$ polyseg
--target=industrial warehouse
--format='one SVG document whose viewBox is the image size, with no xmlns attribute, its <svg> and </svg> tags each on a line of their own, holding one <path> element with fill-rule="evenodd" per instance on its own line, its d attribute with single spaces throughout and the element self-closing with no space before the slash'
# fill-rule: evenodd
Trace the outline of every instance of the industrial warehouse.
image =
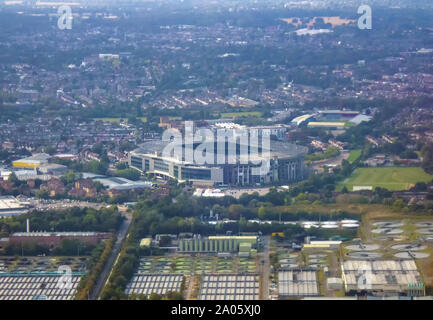
<svg viewBox="0 0 433 320">
<path fill-rule="evenodd" d="M 289 269 L 291 270 L 281 271 L 278 274 L 279 298 L 284 299 L 284 298 L 295 297 L 318 296 L 319 294 L 317 279 L 316 270 L 312 269 Z"/>
<path fill-rule="evenodd" d="M 239 256 L 249 256 L 253 248 L 257 246 L 258 236 L 212 236 L 207 238 L 196 237 L 191 239 L 183 239 L 179 240 L 179 252 L 188 253 L 208 253 L 239 252 Z"/>
<path fill-rule="evenodd" d="M 342 276 L 346 292 L 360 292 L 362 291 L 376 294 L 377 295 L 387 295 L 403 293 L 409 296 L 425 296 L 425 288 L 420 274 L 414 260 L 347 260 L 342 265 Z"/>
<path fill-rule="evenodd" d="M 23 203 L 12 196 L 0 196 L 0 217 L 4 217 L 8 216 L 19 215 L 28 212 L 28 204 L 24 203 Z"/>
<path fill-rule="evenodd" d="M 251 157 L 250 153 L 252 149 L 236 139 L 236 143 L 230 143 L 226 141 L 224 150 L 225 154 L 223 164 L 219 158 L 218 142 L 211 151 L 205 150 L 212 154 L 212 163 L 198 164 L 186 160 L 186 156 L 184 153 L 180 159 L 173 154 L 169 157 L 163 155 L 164 148 L 168 145 L 170 141 L 149 141 L 144 143 L 137 149 L 129 153 L 129 165 L 144 173 L 159 177 L 176 179 L 180 181 L 190 181 L 197 185 L 224 185 L 243 186 L 277 182 L 295 182 L 304 179 L 307 174 L 304 164 L 304 159 L 308 149 L 304 147 L 289 143 L 274 140 L 270 140 L 269 150 L 263 145 L 258 145 L 258 150 L 262 155 L 268 153 L 270 159 L 265 159 L 261 157 Z M 257 165 L 257 161 L 266 161 L 266 170 L 259 170 L 263 163 Z M 195 142 L 192 149 L 196 151 L 200 144 Z M 244 150 L 247 150 L 249 158 L 245 160 Z M 233 155 L 229 154 L 228 150 L 233 150 Z"/>
<path fill-rule="evenodd" d="M 139 293 L 148 296 L 153 292 L 169 292 L 164 284 L 155 285 L 153 291 L 148 289 L 152 284 L 135 284 L 141 277 L 153 275 L 166 276 L 182 275 L 184 283 L 181 290 L 188 298 L 201 300 L 260 299 L 287 300 L 298 299 L 320 299 L 324 297 L 334 299 L 421 299 L 428 295 L 428 288 L 423 277 L 422 260 L 429 256 L 427 250 L 431 240 L 421 232 L 430 232 L 431 221 L 406 219 L 402 222 L 390 220 L 369 222 L 372 227 L 370 232 L 376 241 L 364 242 L 360 238 L 347 239 L 340 237 L 332 237 L 327 240 L 320 240 L 316 237 L 304 237 L 298 244 L 284 241 L 279 232 L 266 237 L 258 233 L 240 233 L 234 236 L 229 232 L 224 235 L 206 236 L 191 233 L 171 234 L 160 234 L 140 240 L 140 246 L 145 247 L 159 246 L 167 254 L 151 257 L 141 257 L 139 266 L 127 288 L 127 293 Z M 383 228 L 401 228 L 405 226 L 410 226 L 417 229 L 420 235 L 418 241 L 401 242 L 374 232 Z M 298 224 L 306 229 L 315 228 L 326 230 L 342 230 L 346 224 L 360 226 L 360 221 L 344 219 L 337 221 L 303 221 Z"/>
</svg>

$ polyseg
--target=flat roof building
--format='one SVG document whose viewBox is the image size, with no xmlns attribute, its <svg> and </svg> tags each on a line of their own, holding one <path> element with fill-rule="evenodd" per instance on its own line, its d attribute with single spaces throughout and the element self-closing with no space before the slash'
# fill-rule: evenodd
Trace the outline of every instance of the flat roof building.
<svg viewBox="0 0 433 320">
<path fill-rule="evenodd" d="M 345 291 L 354 293 L 361 292 L 367 292 L 376 295 L 394 295 L 405 294 L 411 296 L 421 296 L 425 295 L 425 289 L 422 278 L 414 260 L 347 260 L 341 265 L 342 273 L 342 278 L 344 283 Z"/>
<path fill-rule="evenodd" d="M 140 247 L 150 247 L 152 242 L 152 238 L 144 238 L 140 240 Z"/>
<path fill-rule="evenodd" d="M 304 249 L 313 248 L 328 248 L 333 249 L 337 248 L 341 245 L 342 241 L 333 241 L 329 240 L 327 241 L 309 241 L 309 243 L 304 244 L 303 247 Z"/>
<path fill-rule="evenodd" d="M 93 179 L 93 180 L 101 183 L 104 187 L 105 188 L 109 190 L 116 190 L 120 191 L 122 190 L 143 189 L 149 188 L 153 187 L 151 182 L 137 181 L 133 181 L 125 178 L 117 177 L 109 177 L 99 178 L 100 177 Z"/>
<path fill-rule="evenodd" d="M 28 206 L 22 203 L 14 197 L 12 196 L 0 196 L 0 217 L 5 216 L 19 215 L 22 214 L 27 213 L 28 209 Z"/>
<path fill-rule="evenodd" d="M 99 243 L 102 239 L 108 239 L 111 235 L 110 233 L 94 232 L 17 232 L 10 235 L 9 240 L 10 244 L 18 245 L 26 243 L 34 243 L 52 248 L 59 246 L 64 239 L 77 239 L 85 243 L 91 244 L 95 244 Z"/>
<path fill-rule="evenodd" d="M 318 296 L 319 294 L 316 270 L 296 268 L 295 269 L 283 270 L 278 272 L 278 294 L 281 299 L 293 297 L 297 297 Z"/>
<path fill-rule="evenodd" d="M 258 239 L 258 236 L 212 236 L 205 238 L 197 237 L 179 240 L 178 250 L 179 252 L 200 253 L 211 253 L 234 252 L 238 252 L 242 251 L 242 255 L 246 255 L 246 248 L 249 248 L 248 254 L 250 252 L 252 247 L 256 247 Z"/>
<path fill-rule="evenodd" d="M 19 160 L 13 161 L 13 165 L 14 167 L 25 168 L 34 168 L 38 167 L 42 164 L 47 164 L 50 157 L 50 155 L 43 153 L 39 153 L 37 154 L 33 154 L 32 156 L 24 158 Z"/>
<path fill-rule="evenodd" d="M 43 174 L 48 174 L 52 175 L 59 176 L 66 174 L 69 170 L 68 167 L 67 167 L 63 165 L 52 163 L 46 163 L 39 166 L 38 167 L 38 171 L 39 171 Z"/>
</svg>

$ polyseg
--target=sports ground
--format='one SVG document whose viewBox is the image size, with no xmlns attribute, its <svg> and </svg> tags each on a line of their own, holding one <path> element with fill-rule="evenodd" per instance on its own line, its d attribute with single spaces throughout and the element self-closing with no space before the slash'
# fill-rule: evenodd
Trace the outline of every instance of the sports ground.
<svg viewBox="0 0 433 320">
<path fill-rule="evenodd" d="M 392 191 L 409 189 L 418 182 L 429 182 L 433 179 L 433 175 L 428 174 L 421 167 L 388 167 L 384 168 L 357 168 L 352 175 L 337 186 L 337 191 L 339 191 L 345 186 L 349 191 L 353 191 L 353 186 L 360 186 L 364 187 L 371 186 L 374 188 L 378 187 L 385 188 Z"/>
</svg>

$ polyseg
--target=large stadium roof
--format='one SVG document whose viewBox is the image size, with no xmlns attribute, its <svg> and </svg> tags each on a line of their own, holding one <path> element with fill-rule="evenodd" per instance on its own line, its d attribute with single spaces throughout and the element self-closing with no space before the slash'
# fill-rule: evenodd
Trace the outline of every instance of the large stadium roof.
<svg viewBox="0 0 433 320">
<path fill-rule="evenodd" d="M 270 155 L 272 159 L 276 157 L 281 158 L 293 158 L 305 155 L 309 150 L 305 147 L 290 143 L 272 140 L 270 142 Z M 132 151 L 137 154 L 144 154 L 156 156 L 161 157 L 164 148 L 168 145 L 169 141 L 155 140 L 152 141 L 148 141 L 140 145 L 138 149 Z M 217 150 L 215 147 L 215 153 Z"/>
<path fill-rule="evenodd" d="M 295 118 L 291 121 L 293 123 L 297 125 L 298 126 L 304 122 L 305 121 L 314 116 L 314 114 L 305 114 L 307 115 L 302 115 Z"/>
</svg>

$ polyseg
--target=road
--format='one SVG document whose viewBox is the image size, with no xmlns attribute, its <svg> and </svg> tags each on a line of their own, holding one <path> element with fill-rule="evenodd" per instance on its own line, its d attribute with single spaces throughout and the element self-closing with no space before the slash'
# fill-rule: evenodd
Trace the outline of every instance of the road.
<svg viewBox="0 0 433 320">
<path fill-rule="evenodd" d="M 91 300 L 97 300 L 101 293 L 103 288 L 106 284 L 114 266 L 118 259 L 122 243 L 128 233 L 129 227 L 133 218 L 129 215 L 124 215 L 125 218 L 116 234 L 116 241 L 113 247 L 113 249 L 109 257 L 106 262 L 104 267 L 102 271 L 98 277 L 96 284 L 89 298 Z"/>
<path fill-rule="evenodd" d="M 259 255 L 260 270 L 263 279 L 262 284 L 262 299 L 267 300 L 269 299 L 269 284 L 270 268 L 269 249 L 269 245 L 270 239 L 268 236 L 264 236 L 266 237 L 263 237 L 263 253 Z M 261 262 L 263 261 L 264 263 Z"/>
<path fill-rule="evenodd" d="M 346 150 L 342 151 L 341 151 L 340 155 L 336 157 L 328 159 L 316 161 L 311 162 L 311 163 L 313 170 L 317 170 L 319 173 L 324 171 L 323 170 L 323 166 L 325 165 L 336 166 L 341 165 L 342 161 L 348 158 L 350 154 L 350 152 Z"/>
</svg>

